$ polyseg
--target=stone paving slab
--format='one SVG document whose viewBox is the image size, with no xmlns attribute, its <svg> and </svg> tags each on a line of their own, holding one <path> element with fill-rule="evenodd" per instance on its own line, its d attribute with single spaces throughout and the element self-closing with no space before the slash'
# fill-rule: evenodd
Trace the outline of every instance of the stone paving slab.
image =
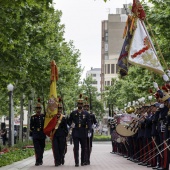
<svg viewBox="0 0 170 170">
<path fill-rule="evenodd" d="M 141 166 L 126 159 L 121 156 L 115 154 L 111 154 L 110 151 L 112 150 L 111 146 L 111 142 L 94 142 L 91 157 L 91 165 L 75 167 L 73 152 L 73 145 L 68 145 L 65 160 L 65 164 L 58 167 L 54 167 L 54 162 L 52 150 L 45 151 L 44 156 L 44 161 L 43 165 L 39 166 L 35 166 L 35 158 L 34 156 L 12 164 L 7 166 L 1 167 L 0 170 L 51 170 L 57 169 L 64 170 L 71 170 L 75 169 L 88 170 L 148 170 L 148 169 L 152 170 L 152 168 L 148 168 L 144 166 Z"/>
</svg>

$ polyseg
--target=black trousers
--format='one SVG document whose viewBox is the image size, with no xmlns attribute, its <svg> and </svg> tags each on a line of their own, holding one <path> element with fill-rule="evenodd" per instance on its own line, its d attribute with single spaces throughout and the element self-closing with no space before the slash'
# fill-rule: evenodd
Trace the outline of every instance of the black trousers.
<svg viewBox="0 0 170 170">
<path fill-rule="evenodd" d="M 86 141 L 86 137 L 82 138 L 84 137 L 81 138 L 75 137 L 73 137 L 74 149 L 73 149 L 75 161 L 75 164 L 79 164 L 79 143 L 81 146 L 81 164 L 85 162 L 85 149 Z"/>
<path fill-rule="evenodd" d="M 43 155 L 45 146 L 45 139 L 41 139 L 33 138 L 33 141 L 35 153 L 36 161 L 37 163 L 41 163 L 43 159 Z"/>
<path fill-rule="evenodd" d="M 7 138 L 6 137 L 2 137 L 3 145 L 6 145 Z"/>
<path fill-rule="evenodd" d="M 55 163 L 60 164 L 63 162 L 65 154 L 66 142 L 66 137 L 64 136 L 54 136 L 53 141 L 52 139 L 52 144 L 53 152 Z"/>
</svg>

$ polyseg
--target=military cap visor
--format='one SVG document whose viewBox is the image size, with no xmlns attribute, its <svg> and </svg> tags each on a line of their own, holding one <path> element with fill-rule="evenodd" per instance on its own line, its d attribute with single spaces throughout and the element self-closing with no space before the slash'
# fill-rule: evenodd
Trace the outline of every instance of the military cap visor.
<svg viewBox="0 0 170 170">
<path fill-rule="evenodd" d="M 79 102 L 81 101 L 77 102 L 77 104 L 83 104 L 83 102 Z"/>
<path fill-rule="evenodd" d="M 43 107 L 34 107 L 37 109 L 41 109 Z"/>
</svg>

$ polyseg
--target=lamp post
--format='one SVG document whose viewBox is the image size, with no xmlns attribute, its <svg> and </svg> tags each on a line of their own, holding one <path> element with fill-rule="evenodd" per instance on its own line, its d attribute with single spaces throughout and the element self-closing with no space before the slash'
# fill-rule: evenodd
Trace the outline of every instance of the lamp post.
<svg viewBox="0 0 170 170">
<path fill-rule="evenodd" d="M 92 112 L 92 96 L 90 88 L 89 90 L 90 102 L 90 112 Z"/>
<path fill-rule="evenodd" d="M 32 102 L 34 95 L 33 91 L 29 96 L 28 99 L 28 108 L 27 121 L 27 128 L 26 137 L 27 143 L 29 141 L 30 131 L 30 119 L 32 112 Z"/>
<path fill-rule="evenodd" d="M 114 114 L 113 113 L 113 102 L 111 105 L 111 116 L 112 118 Z"/>
<path fill-rule="evenodd" d="M 20 120 L 19 134 L 19 141 L 23 141 L 23 127 L 24 113 L 24 105 L 23 107 L 24 103 L 24 100 L 25 96 L 26 95 L 22 94 L 21 99 L 21 107 Z"/>
<path fill-rule="evenodd" d="M 109 102 L 109 117 L 111 117 L 111 104 Z"/>
<path fill-rule="evenodd" d="M 9 92 L 9 137 L 8 144 L 10 148 L 13 144 L 12 139 L 13 137 L 14 139 L 14 134 L 12 137 L 12 135 L 14 131 L 14 127 L 13 127 L 15 125 L 11 122 L 13 122 L 12 118 L 13 110 L 13 100 L 12 99 L 14 86 L 11 84 L 10 83 L 7 87 L 7 88 Z M 13 124 L 13 126 L 12 125 Z"/>
</svg>

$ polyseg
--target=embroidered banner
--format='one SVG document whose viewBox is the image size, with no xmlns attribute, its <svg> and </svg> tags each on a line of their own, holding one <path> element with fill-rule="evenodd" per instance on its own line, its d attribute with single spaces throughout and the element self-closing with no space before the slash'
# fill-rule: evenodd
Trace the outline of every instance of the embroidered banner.
<svg viewBox="0 0 170 170">
<path fill-rule="evenodd" d="M 164 70 L 157 57 L 157 55 L 150 37 L 147 31 L 143 21 L 142 21 L 137 18 L 136 21 L 136 28 L 133 34 L 133 35 L 129 52 L 128 56 L 128 60 L 131 64 L 140 66 L 141 67 L 146 68 L 158 74 L 162 75 L 164 74 Z"/>
</svg>

